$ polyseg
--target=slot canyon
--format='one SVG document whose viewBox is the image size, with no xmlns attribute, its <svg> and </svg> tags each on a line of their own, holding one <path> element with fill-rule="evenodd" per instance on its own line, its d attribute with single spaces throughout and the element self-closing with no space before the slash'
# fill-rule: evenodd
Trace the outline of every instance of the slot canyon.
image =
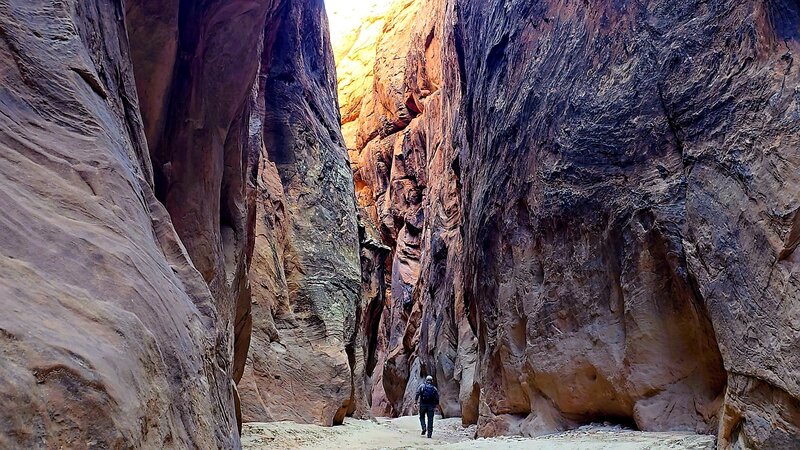
<svg viewBox="0 0 800 450">
<path fill-rule="evenodd" d="M 442 433 L 463 433 L 465 441 L 436 442 L 448 448 L 660 448 L 656 446 L 583 447 L 571 438 L 597 424 L 664 443 L 676 436 L 689 440 L 668 448 L 800 449 L 800 240 L 800 68 L 793 59 L 800 46 L 799 0 L 384 0 L 30 0 L 0 0 L 0 449 L 294 448 L 280 434 L 326 448 L 389 448 L 347 442 L 340 430 L 387 429 L 417 413 L 416 390 L 431 375 L 438 390 Z M 532 446 L 547 435 L 566 440 L 563 447 Z M 435 448 L 433 444 L 400 441 L 397 448 Z M 700 438 L 706 447 L 685 444 Z"/>
</svg>

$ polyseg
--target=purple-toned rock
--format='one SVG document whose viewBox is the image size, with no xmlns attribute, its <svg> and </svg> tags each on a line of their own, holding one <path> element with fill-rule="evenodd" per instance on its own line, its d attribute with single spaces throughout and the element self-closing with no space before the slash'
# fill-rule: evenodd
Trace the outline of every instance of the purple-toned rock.
<svg viewBox="0 0 800 450">
<path fill-rule="evenodd" d="M 239 399 L 234 382 L 243 376 L 253 322 L 260 333 L 267 316 L 251 317 L 251 289 L 257 293 L 284 282 L 291 311 L 282 311 L 276 322 L 297 355 L 331 355 L 319 367 L 320 378 L 300 381 L 332 388 L 322 394 L 333 410 L 320 415 L 338 417 L 362 403 L 353 393 L 359 366 L 347 357 L 356 353 L 359 298 L 358 239 L 352 183 L 338 129 L 330 48 L 322 45 L 308 50 L 306 36 L 325 36 L 321 1 L 297 2 L 222 0 L 195 2 L 141 0 L 115 1 L 10 2 L 0 5 L 0 78 L 0 192 L 0 354 L 0 448 L 238 448 L 239 407 L 251 399 Z M 254 269 L 251 260 L 263 264 L 265 236 L 281 236 L 281 279 L 265 264 Z M 251 125 L 265 130 L 267 157 L 260 161 L 261 144 L 250 139 Z M 285 221 L 279 224 L 266 222 L 273 213 Z M 295 331 L 281 328 L 286 323 L 301 323 Z M 296 28 L 292 39 L 277 30 Z M 269 81 L 258 83 L 259 70 Z M 273 191 L 275 204 L 264 203 Z M 281 359 L 284 368 L 295 362 Z"/>
<path fill-rule="evenodd" d="M 792 448 L 798 443 L 798 283 L 795 278 L 799 181 L 795 169 L 800 141 L 797 52 L 800 8 L 793 2 L 648 2 L 644 4 L 568 2 L 428 1 L 396 2 L 375 45 L 372 91 L 343 97 L 342 110 L 354 111 L 350 98 L 361 104 L 361 115 L 345 123 L 360 207 L 393 252 L 382 338 L 387 344 L 375 359 L 385 362 L 372 377 L 383 382 L 373 393 L 373 403 L 396 415 L 410 411 L 406 392 L 423 374 L 433 374 L 442 392 L 442 411 L 478 423 L 479 435 L 545 433 L 594 421 L 620 422 L 646 430 L 687 430 L 718 434 L 720 447 Z"/>
</svg>

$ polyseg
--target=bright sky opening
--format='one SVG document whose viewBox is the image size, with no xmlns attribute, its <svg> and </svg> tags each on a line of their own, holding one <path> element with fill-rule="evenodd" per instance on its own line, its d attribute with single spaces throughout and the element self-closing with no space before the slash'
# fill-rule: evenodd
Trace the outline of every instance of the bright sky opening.
<svg viewBox="0 0 800 450">
<path fill-rule="evenodd" d="M 392 2 L 391 0 L 325 0 L 325 4 L 329 19 L 331 39 L 333 47 L 337 48 L 338 44 L 350 33 L 357 28 L 367 17 L 381 13 L 388 9 Z"/>
</svg>

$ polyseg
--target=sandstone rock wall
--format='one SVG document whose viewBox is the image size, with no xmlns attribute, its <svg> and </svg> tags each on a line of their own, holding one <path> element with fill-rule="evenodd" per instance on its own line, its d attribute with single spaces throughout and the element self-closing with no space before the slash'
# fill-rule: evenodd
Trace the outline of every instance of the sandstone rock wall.
<svg viewBox="0 0 800 450">
<path fill-rule="evenodd" d="M 248 220 L 254 207 L 247 194 L 249 118 L 251 114 L 249 98 L 259 68 L 263 34 L 275 28 L 277 0 L 188 2 L 141 0 L 127 3 L 127 22 L 129 26 L 134 67 L 147 138 L 153 163 L 156 195 L 169 211 L 176 229 L 195 266 L 202 274 L 216 300 L 224 334 L 220 338 L 222 347 L 235 345 L 235 381 L 241 379 L 247 347 L 246 311 L 249 306 L 248 274 L 254 224 Z M 236 326 L 235 342 L 227 342 L 231 326 Z"/>
<path fill-rule="evenodd" d="M 238 448 L 236 380 L 242 377 L 252 327 L 250 265 L 267 253 L 256 244 L 281 246 L 281 277 L 252 278 L 256 293 L 283 282 L 296 310 L 291 318 L 284 309 L 276 322 L 300 355 L 331 354 L 315 384 L 329 386 L 333 412 L 320 414 L 338 417 L 358 403 L 352 393 L 357 363 L 350 364 L 345 348 L 354 348 L 359 280 L 357 235 L 352 186 L 338 130 L 332 64 L 320 2 L 132 0 L 120 1 L 0 2 L 0 203 L 0 354 L 0 448 Z M 268 159 L 261 160 L 262 142 L 251 138 L 263 126 Z M 269 222 L 269 215 L 280 207 L 281 223 Z M 304 324 L 296 330 L 282 329 L 289 322 Z M 255 273 L 270 271 L 266 264 Z"/>
<path fill-rule="evenodd" d="M 505 15 L 497 15 L 493 2 L 466 2 L 460 10 L 458 34 L 464 50 L 466 147 L 462 153 L 465 253 L 465 297 L 477 310 L 483 411 L 479 426 L 485 431 L 517 427 L 530 433 L 603 417 L 632 420 L 641 429 L 693 429 L 720 433 L 720 446 L 790 447 L 798 443 L 796 368 L 800 338 L 794 326 L 800 313 L 790 238 L 800 187 L 793 166 L 798 146 L 798 68 L 791 62 L 798 45 L 797 3 L 713 2 L 578 5 L 559 2 L 514 3 Z"/>
<path fill-rule="evenodd" d="M 255 100 L 257 115 L 251 127 L 252 139 L 261 156 L 256 188 L 256 235 L 251 283 L 253 287 L 253 331 L 250 354 L 241 388 L 243 414 L 246 421 L 288 420 L 326 425 L 341 423 L 347 413 L 363 412 L 366 399 L 363 386 L 363 353 L 358 326 L 363 309 L 361 304 L 358 230 L 352 179 L 338 121 L 335 73 L 323 3 L 318 0 L 286 2 L 279 11 L 279 25 L 273 35 L 267 35 L 260 79 L 260 93 Z"/>
<path fill-rule="evenodd" d="M 2 84 L 0 126 L 0 174 L 3 211 L 0 238 L 0 352 L 0 394 L 3 406 L 0 416 L 0 448 L 235 447 L 238 441 L 234 412 L 229 349 L 217 342 L 227 336 L 221 318 L 223 312 L 176 232 L 168 211 L 156 195 L 145 124 L 141 119 L 125 17 L 119 4 L 102 1 L 29 2 L 0 3 Z"/>
<path fill-rule="evenodd" d="M 374 342 L 367 350 L 368 360 L 376 362 L 366 367 L 372 386 L 371 408 L 375 414 L 403 414 L 411 412 L 416 385 L 426 374 L 437 374 L 444 399 L 443 410 L 446 415 L 471 417 L 477 407 L 472 380 L 476 342 L 464 314 L 458 271 L 461 253 L 460 214 L 456 167 L 451 165 L 454 149 L 450 144 L 454 121 L 450 111 L 455 107 L 458 82 L 453 47 L 442 44 L 453 36 L 444 25 L 453 11 L 442 1 L 396 1 L 386 14 L 369 23 L 343 48 L 337 50 L 343 130 L 353 166 L 357 197 L 367 233 L 372 241 L 381 241 L 393 250 L 385 266 L 380 266 L 371 259 L 362 264 L 365 279 L 375 279 L 379 271 L 385 274 L 383 295 L 371 295 L 370 302 L 384 302 L 382 314 L 372 316 L 365 326 Z M 461 402 L 462 390 L 466 409 L 462 411 Z"/>
<path fill-rule="evenodd" d="M 353 162 L 359 204 L 393 254 L 378 352 L 372 408 L 393 414 L 406 413 L 417 376 L 432 372 L 443 391 L 442 409 L 479 423 L 479 434 L 540 433 L 605 419 L 649 430 L 683 429 L 720 434 L 720 447 L 795 448 L 799 440 L 797 379 L 798 314 L 795 213 L 798 207 L 797 152 L 800 131 L 798 71 L 792 57 L 798 46 L 798 4 L 791 2 L 565 2 L 423 1 L 396 3 L 376 44 L 372 92 L 342 95 L 342 112 L 361 106 L 356 122 L 343 125 Z"/>
</svg>

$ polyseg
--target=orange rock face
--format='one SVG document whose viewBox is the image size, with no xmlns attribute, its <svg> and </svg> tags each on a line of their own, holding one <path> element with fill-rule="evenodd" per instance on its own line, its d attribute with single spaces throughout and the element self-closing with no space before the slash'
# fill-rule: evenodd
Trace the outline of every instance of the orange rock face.
<svg viewBox="0 0 800 450">
<path fill-rule="evenodd" d="M 794 167 L 798 159 L 798 68 L 792 61 L 798 47 L 798 6 L 787 1 L 760 5 L 725 1 L 647 4 L 420 0 L 395 3 L 375 44 L 372 89 L 356 95 L 339 86 L 345 136 L 351 156 L 359 205 L 381 241 L 392 248 L 372 379 L 374 411 L 398 414 L 409 412 L 410 394 L 422 375 L 433 374 L 442 391 L 442 410 L 478 424 L 479 434 L 543 433 L 594 421 L 616 421 L 648 430 L 690 430 L 718 434 L 721 447 L 794 448 L 800 440 L 797 375 L 799 292 L 794 257 L 798 182 Z M 358 54 L 344 64 L 367 59 Z"/>
<path fill-rule="evenodd" d="M 440 87 L 452 68 L 446 64 L 442 52 L 443 28 L 436 25 L 444 22 L 444 2 L 422 1 L 398 1 L 382 16 L 369 22 L 341 48 L 334 50 L 338 57 L 339 95 L 344 135 L 353 166 L 357 197 L 366 233 L 373 242 L 381 241 L 393 250 L 384 267 L 373 257 L 362 259 L 365 280 L 372 280 L 371 287 L 379 286 L 385 290 L 377 293 L 369 287 L 365 288 L 370 304 L 383 303 L 383 312 L 364 324 L 372 344 L 367 350 L 367 361 L 375 361 L 375 366 L 366 365 L 372 388 L 372 411 L 376 414 L 402 414 L 411 412 L 416 384 L 421 376 L 440 371 L 445 415 L 475 416 L 471 408 L 477 406 L 472 384 L 475 342 L 462 309 L 458 320 L 446 320 L 436 334 L 421 333 L 422 304 L 433 303 L 430 294 L 438 295 L 438 289 L 428 292 L 422 285 L 450 285 L 449 299 L 436 303 L 447 307 L 434 314 L 440 317 L 454 317 L 447 312 L 461 302 L 460 293 L 452 290 L 455 272 L 438 273 L 439 279 L 430 280 L 428 248 L 434 238 L 446 256 L 448 248 L 460 247 L 458 197 L 453 169 L 445 165 L 444 142 L 451 126 L 443 120 L 445 107 L 451 99 L 443 97 Z M 430 234 L 425 220 L 435 219 L 437 230 L 435 236 Z M 417 352 L 421 340 L 431 353 Z M 471 405 L 466 412 L 461 410 L 462 396 L 464 405 Z M 375 282 L 376 275 L 385 277 L 381 283 Z M 438 175 L 434 180 L 429 177 L 432 169 Z M 460 354 L 450 344 L 461 347 Z"/>
</svg>

